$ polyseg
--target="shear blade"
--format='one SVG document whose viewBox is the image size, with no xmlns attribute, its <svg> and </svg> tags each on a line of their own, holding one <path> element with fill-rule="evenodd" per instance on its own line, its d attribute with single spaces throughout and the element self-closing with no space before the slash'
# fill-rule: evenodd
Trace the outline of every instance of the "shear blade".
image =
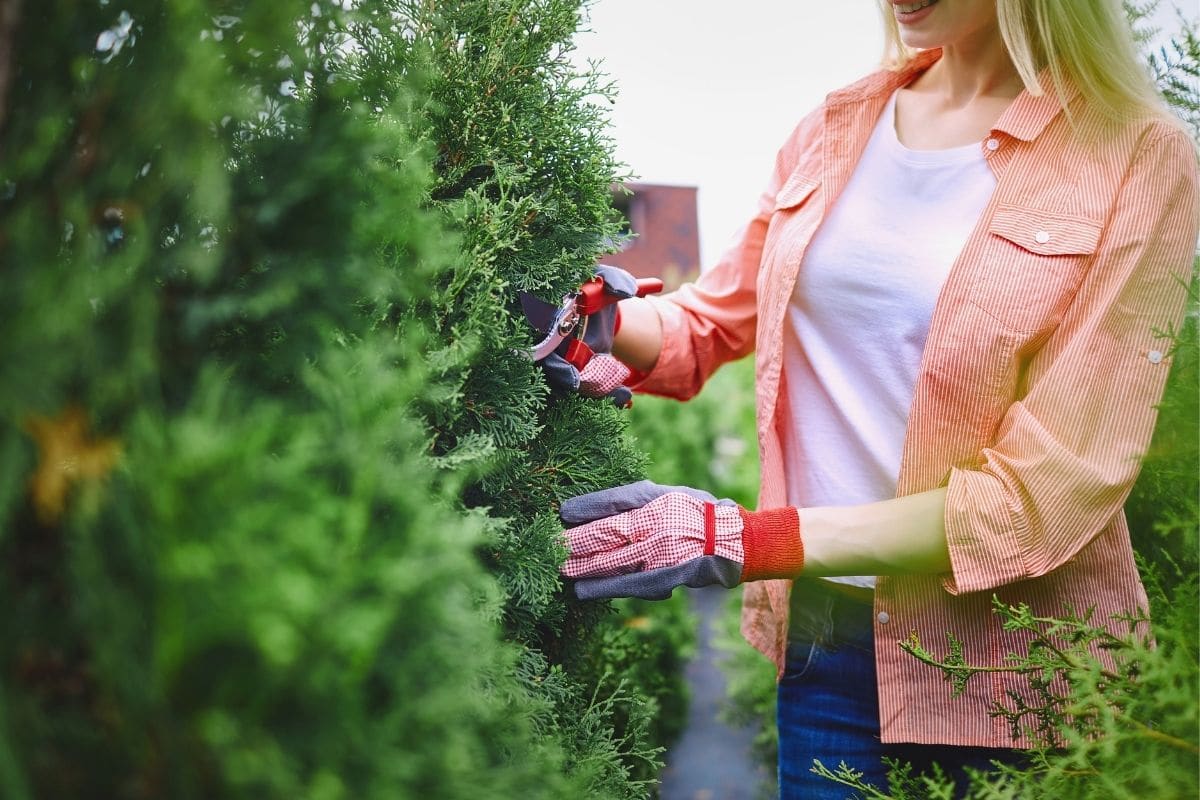
<svg viewBox="0 0 1200 800">
<path fill-rule="evenodd" d="M 542 334 L 549 334 L 554 328 L 560 308 L 558 305 L 547 303 L 533 295 L 526 292 L 520 292 L 519 297 L 524 314 L 529 323 Z"/>
<path fill-rule="evenodd" d="M 546 336 L 527 351 L 532 361 L 540 361 L 548 356 L 569 336 L 573 333 L 573 325 L 564 331 L 560 323 L 570 311 L 573 315 L 574 305 L 568 305 L 570 298 L 564 298 L 564 303 L 560 306 L 549 304 L 530 294 L 522 292 L 520 298 L 526 318 L 534 328 Z"/>
</svg>

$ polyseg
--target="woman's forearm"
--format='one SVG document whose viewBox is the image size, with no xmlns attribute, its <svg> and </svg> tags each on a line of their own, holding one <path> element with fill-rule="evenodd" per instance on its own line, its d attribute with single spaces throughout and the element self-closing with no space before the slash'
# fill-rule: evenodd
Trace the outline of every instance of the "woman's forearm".
<svg viewBox="0 0 1200 800">
<path fill-rule="evenodd" d="M 944 522 L 946 488 L 939 489 L 863 505 L 836 507 L 820 507 L 799 509 L 800 527 L 805 556 L 804 574 L 816 576 L 926 574 L 948 573 L 951 569 Z"/>
<path fill-rule="evenodd" d="M 630 298 L 620 302 L 621 324 L 613 343 L 612 353 L 627 365 L 643 372 L 649 372 L 657 362 L 663 343 L 661 320 L 658 313 L 650 302 L 642 298 Z"/>
<path fill-rule="evenodd" d="M 911 574 L 937 574 L 951 571 L 944 522 L 946 489 L 940 489 L 869 504 L 851 506 L 806 508 L 798 510 L 805 553 L 805 574 L 816 576 Z M 653 368 L 658 360 L 663 342 L 661 318 L 652 303 L 642 298 L 631 298 L 620 302 L 621 324 L 613 342 L 613 354 L 629 366 L 644 372 Z"/>
</svg>

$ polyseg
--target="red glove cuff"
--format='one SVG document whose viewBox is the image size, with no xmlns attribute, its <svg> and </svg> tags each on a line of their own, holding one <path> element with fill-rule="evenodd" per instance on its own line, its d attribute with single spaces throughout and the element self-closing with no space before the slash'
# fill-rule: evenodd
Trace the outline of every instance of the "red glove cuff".
<svg viewBox="0 0 1200 800">
<path fill-rule="evenodd" d="M 740 508 L 743 525 L 743 535 L 744 561 L 741 582 L 777 578 L 795 578 L 801 573 L 804 563 L 804 552 L 797 509 L 792 506 L 753 512 Z"/>
</svg>

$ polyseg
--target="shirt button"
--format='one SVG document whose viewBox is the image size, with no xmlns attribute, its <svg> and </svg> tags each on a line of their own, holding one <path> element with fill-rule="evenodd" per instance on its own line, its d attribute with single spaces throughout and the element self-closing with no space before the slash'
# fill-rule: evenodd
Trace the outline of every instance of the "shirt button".
<svg viewBox="0 0 1200 800">
<path fill-rule="evenodd" d="M 1050 241 L 1051 235 L 1047 231 L 1041 230 L 1036 233 L 1034 237 L 1036 242 L 1040 244 L 1045 244 Z"/>
<path fill-rule="evenodd" d="M 878 612 L 877 619 L 880 624 L 886 624 L 890 622 L 890 615 L 886 612 Z"/>
<path fill-rule="evenodd" d="M 990 151 L 996 151 L 1000 147 L 1000 143 L 998 139 L 994 138 L 987 139 L 985 144 L 986 148 Z"/>
<path fill-rule="evenodd" d="M 1163 353 L 1158 350 L 1152 350 L 1147 353 L 1148 360 L 1153 364 L 1158 364 L 1162 362 L 1163 358 Z"/>
</svg>

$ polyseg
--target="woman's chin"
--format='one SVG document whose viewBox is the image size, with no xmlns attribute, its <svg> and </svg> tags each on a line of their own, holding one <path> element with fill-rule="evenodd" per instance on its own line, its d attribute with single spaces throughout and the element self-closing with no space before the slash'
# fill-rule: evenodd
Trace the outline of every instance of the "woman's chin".
<svg viewBox="0 0 1200 800">
<path fill-rule="evenodd" d="M 921 50 L 939 47 L 943 44 L 938 37 L 927 32 L 908 30 L 901 28 L 900 33 L 900 40 L 904 46 L 910 49 L 916 49 Z"/>
</svg>

